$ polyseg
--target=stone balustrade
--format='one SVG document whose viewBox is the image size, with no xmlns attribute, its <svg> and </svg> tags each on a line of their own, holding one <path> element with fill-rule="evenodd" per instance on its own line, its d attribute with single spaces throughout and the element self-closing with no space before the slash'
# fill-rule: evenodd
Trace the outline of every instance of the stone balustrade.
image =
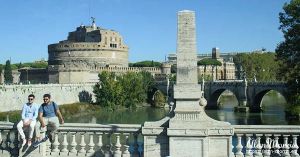
<svg viewBox="0 0 300 157">
<path fill-rule="evenodd" d="M 110 156 L 118 157 L 143 156 L 142 148 L 143 146 L 143 140 L 141 134 L 141 125 L 115 124 L 104 125 L 98 124 L 69 123 L 67 123 L 61 126 L 55 135 L 51 144 L 49 140 L 44 143 L 37 149 L 31 147 L 25 150 L 20 148 L 21 143 L 16 130 L 13 123 L 6 123 L 2 122 L 0 125 L 0 157 L 13 156 L 22 156 L 25 154 L 29 154 L 32 156 L 98 156 L 112 157 Z"/>
<path fill-rule="evenodd" d="M 114 124 L 110 124 L 106 125 L 98 124 L 68 123 L 61 126 L 56 134 L 51 144 L 49 140 L 39 147 L 39 149 L 27 149 L 27 151 L 21 150 L 20 139 L 13 123 L 7 122 L 0 122 L 0 157 L 13 156 L 21 156 L 27 153 L 33 156 L 93 156 L 118 157 L 143 156 L 143 146 L 144 148 L 143 136 L 141 132 L 142 125 Z M 286 125 L 233 125 L 234 130 L 233 143 L 232 147 L 234 156 L 237 157 L 251 156 L 260 157 L 283 156 L 299 157 L 298 150 L 298 137 L 300 134 L 300 126 Z"/>
<path fill-rule="evenodd" d="M 236 157 L 252 156 L 259 157 L 281 156 L 284 157 L 290 156 L 294 157 L 298 157 L 300 155 L 297 153 L 299 147 L 297 143 L 298 137 L 300 134 L 300 126 L 286 125 L 233 125 L 235 134 L 233 138 L 233 151 Z"/>
</svg>

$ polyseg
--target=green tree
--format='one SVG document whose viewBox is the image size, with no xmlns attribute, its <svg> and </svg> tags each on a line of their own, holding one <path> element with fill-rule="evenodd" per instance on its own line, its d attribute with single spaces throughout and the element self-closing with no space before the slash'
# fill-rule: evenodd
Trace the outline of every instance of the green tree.
<svg viewBox="0 0 300 157">
<path fill-rule="evenodd" d="M 160 67 L 161 65 L 162 64 L 158 62 L 154 62 L 153 60 L 151 61 L 143 61 L 134 63 L 130 63 L 129 66 L 132 67 Z"/>
<path fill-rule="evenodd" d="M 208 66 L 206 65 L 213 65 L 220 66 L 223 64 L 221 62 L 216 59 L 209 58 L 205 58 L 197 62 L 198 67 L 200 65 Z"/>
<path fill-rule="evenodd" d="M 12 70 L 10 62 L 10 60 L 7 60 L 6 63 L 4 70 L 4 82 L 7 83 L 12 83 L 13 81 Z"/>
<path fill-rule="evenodd" d="M 246 73 L 246 78 L 252 80 L 255 76 L 257 81 L 273 81 L 277 80 L 276 75 L 277 75 L 279 66 L 277 61 L 276 60 L 275 53 L 269 52 L 265 53 L 242 53 L 238 54 L 233 58 L 236 65 L 241 65 Z"/>
<path fill-rule="evenodd" d="M 23 66 L 21 62 L 17 65 L 18 70 L 19 68 L 20 70 Z"/>
<path fill-rule="evenodd" d="M 141 72 L 137 73 L 131 72 L 118 76 L 113 73 L 103 71 L 99 76 L 99 81 L 94 87 L 94 93 L 96 97 L 96 104 L 112 109 L 116 109 L 121 107 L 132 108 L 136 107 L 139 104 L 146 102 L 146 100 L 150 98 L 149 94 L 153 89 L 154 84 L 154 80 L 151 74 L 147 72 Z M 152 99 L 152 94 L 151 97 Z"/>
<path fill-rule="evenodd" d="M 141 74 L 142 73 L 140 73 L 129 72 L 125 74 L 120 81 L 121 81 L 121 85 L 122 85 L 125 97 L 125 99 L 124 103 L 125 107 L 130 108 L 135 107 L 139 104 L 145 102 L 147 95 L 143 86 L 143 78 Z"/>
<path fill-rule="evenodd" d="M 147 95 L 147 99 L 146 99 L 148 103 L 151 103 L 153 94 L 154 94 L 154 89 L 155 81 L 153 77 L 150 72 L 143 71 L 139 73 L 142 75 L 142 86 L 144 87 L 144 91 Z"/>
<path fill-rule="evenodd" d="M 2 74 L 3 66 L 4 65 L 0 64 L 0 77 Z"/>
<path fill-rule="evenodd" d="M 105 71 L 98 75 L 100 81 L 94 87 L 93 93 L 94 91 L 96 98 L 96 104 L 98 104 L 104 107 L 108 107 L 109 108 L 114 109 L 119 105 L 123 105 L 121 104 L 122 100 L 121 97 L 122 99 L 121 93 L 122 95 L 122 89 L 119 82 L 116 79 L 117 76 L 113 73 L 110 73 Z"/>
<path fill-rule="evenodd" d="M 287 81 L 289 90 L 289 98 L 288 102 L 295 104 L 300 105 L 300 93 L 299 95 L 300 89 L 300 49 L 300 0 L 291 0 L 290 3 L 285 3 L 283 7 L 283 11 L 279 15 L 280 22 L 281 24 L 279 28 L 283 33 L 284 37 L 284 41 L 279 44 L 276 49 L 276 57 L 280 64 L 279 69 L 278 78 Z"/>
</svg>

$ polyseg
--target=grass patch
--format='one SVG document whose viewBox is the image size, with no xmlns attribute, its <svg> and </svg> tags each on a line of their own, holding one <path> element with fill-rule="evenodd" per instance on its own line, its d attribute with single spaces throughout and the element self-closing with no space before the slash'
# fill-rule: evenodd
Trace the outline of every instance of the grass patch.
<svg viewBox="0 0 300 157">
<path fill-rule="evenodd" d="M 75 103 L 71 104 L 67 104 L 59 105 L 59 108 L 63 116 L 63 117 L 67 117 L 75 115 L 80 113 L 81 114 L 88 114 L 97 111 L 98 111 L 102 108 L 100 106 L 87 103 Z M 15 110 L 17 111 L 0 112 L 0 121 L 6 121 L 8 116 L 10 122 L 17 122 L 21 120 L 21 110 Z"/>
<path fill-rule="evenodd" d="M 19 110 L 15 111 L 1 112 L 0 113 L 0 121 L 7 121 L 7 117 L 8 118 L 10 122 L 18 122 L 21 118 L 21 111 Z"/>
</svg>

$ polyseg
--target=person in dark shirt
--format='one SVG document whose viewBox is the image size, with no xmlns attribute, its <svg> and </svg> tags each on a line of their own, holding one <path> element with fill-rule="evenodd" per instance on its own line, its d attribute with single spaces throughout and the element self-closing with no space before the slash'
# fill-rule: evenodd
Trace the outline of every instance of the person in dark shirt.
<svg viewBox="0 0 300 157">
<path fill-rule="evenodd" d="M 54 133 L 58 128 L 60 124 L 64 124 L 64 120 L 57 104 L 54 102 L 49 99 L 51 99 L 51 95 L 49 94 L 44 94 L 43 99 L 44 103 L 40 106 L 38 113 L 38 120 L 39 120 L 36 125 L 36 136 L 39 141 L 46 141 L 49 137 L 50 139 L 51 143 L 52 142 Z M 41 130 L 42 131 L 46 131 L 46 136 L 42 139 L 40 135 Z M 46 127 L 47 125 L 47 129 Z"/>
</svg>

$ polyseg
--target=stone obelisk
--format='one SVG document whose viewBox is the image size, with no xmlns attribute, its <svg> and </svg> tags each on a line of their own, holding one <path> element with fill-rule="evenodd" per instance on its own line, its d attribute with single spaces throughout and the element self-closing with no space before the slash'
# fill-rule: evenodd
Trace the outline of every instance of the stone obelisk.
<svg viewBox="0 0 300 157">
<path fill-rule="evenodd" d="M 214 120 L 207 116 L 204 110 L 207 101 L 202 97 L 202 93 L 200 85 L 198 85 L 197 72 L 197 55 L 195 11 L 184 10 L 178 12 L 177 49 L 177 76 L 176 85 L 174 85 L 175 113 L 174 117 L 169 120 L 169 127 L 167 130 L 167 134 L 169 137 L 169 156 L 174 157 L 228 157 L 232 155 L 231 146 L 231 137 L 233 133 L 233 130 L 230 124 L 226 122 L 222 122 Z"/>
</svg>

